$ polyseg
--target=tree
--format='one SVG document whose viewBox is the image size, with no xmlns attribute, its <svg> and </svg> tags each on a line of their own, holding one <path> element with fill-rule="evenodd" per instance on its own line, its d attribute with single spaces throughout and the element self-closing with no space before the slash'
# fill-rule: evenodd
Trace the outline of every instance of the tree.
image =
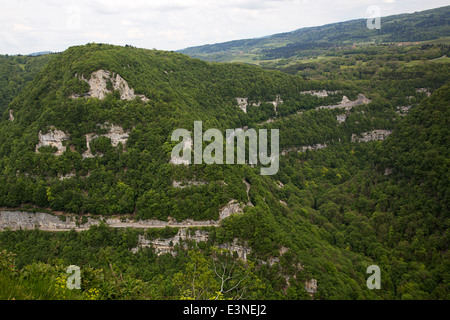
<svg viewBox="0 0 450 320">
<path fill-rule="evenodd" d="M 185 300 L 204 300 L 213 299 L 215 294 L 217 294 L 219 288 L 218 283 L 214 277 L 214 273 L 211 267 L 211 261 L 206 259 L 202 252 L 192 250 L 188 252 L 188 261 L 186 265 L 185 272 L 180 272 L 174 275 L 174 282 L 176 286 L 178 286 L 180 294 L 180 299 Z"/>
<path fill-rule="evenodd" d="M 263 287 L 263 285 L 253 272 L 254 270 L 254 264 L 249 261 L 244 262 L 240 260 L 236 260 L 233 255 L 229 250 L 221 249 L 214 247 L 212 249 L 212 263 L 214 271 L 220 287 L 214 299 L 217 300 L 224 298 L 235 300 L 253 298 L 253 299 L 257 298 L 259 292 Z"/>
</svg>

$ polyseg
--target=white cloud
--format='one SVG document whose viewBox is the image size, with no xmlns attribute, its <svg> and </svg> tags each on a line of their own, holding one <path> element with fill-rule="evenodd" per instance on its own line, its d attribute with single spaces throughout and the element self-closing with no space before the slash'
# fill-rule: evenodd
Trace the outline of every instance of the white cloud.
<svg viewBox="0 0 450 320">
<path fill-rule="evenodd" d="M 121 21 L 121 24 L 124 26 L 133 26 L 135 23 L 129 20 L 124 19 L 124 20 Z"/>
<path fill-rule="evenodd" d="M 21 24 L 14 23 L 13 28 L 14 31 L 20 32 L 24 32 L 33 30 L 33 28 L 29 26 Z"/>
<path fill-rule="evenodd" d="M 127 35 L 129 39 L 141 39 L 145 37 L 145 33 L 139 28 L 135 28 L 128 30 Z"/>
</svg>

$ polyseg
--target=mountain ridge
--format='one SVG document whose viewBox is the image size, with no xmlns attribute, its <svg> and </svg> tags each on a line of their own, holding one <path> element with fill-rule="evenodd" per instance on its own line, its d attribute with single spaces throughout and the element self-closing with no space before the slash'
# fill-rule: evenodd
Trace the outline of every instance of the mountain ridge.
<svg viewBox="0 0 450 320">
<path fill-rule="evenodd" d="M 177 53 L 100 44 L 73 47 L 54 57 L 25 87 L 5 109 L 0 125 L 0 206 L 28 211 L 21 215 L 27 228 L 40 223 L 36 212 L 60 213 L 48 220 L 55 225 L 82 226 L 95 218 L 98 223 L 87 230 L 56 233 L 39 230 L 6 230 L 0 233 L 0 248 L 17 253 L 17 264 L 25 275 L 30 270 L 53 270 L 50 264 L 57 259 L 68 265 L 76 264 L 94 276 L 84 283 L 85 290 L 99 288 L 103 299 L 132 298 L 181 299 L 191 296 L 192 278 L 199 275 L 189 268 L 200 265 L 208 297 L 218 294 L 214 265 L 225 258 L 252 279 L 245 297 L 255 299 L 418 299 L 448 298 L 448 286 L 447 195 L 448 150 L 445 145 L 448 135 L 448 74 L 445 61 L 424 59 L 413 65 L 391 63 L 392 54 L 384 56 L 378 65 L 382 72 L 365 74 L 365 63 L 344 66 L 351 71 L 337 79 L 314 80 L 245 64 L 208 63 Z M 280 170 L 275 176 L 261 176 L 257 165 L 173 165 L 169 154 L 176 143 L 170 139 L 173 130 L 181 128 L 192 131 L 194 121 L 203 121 L 204 129 L 215 128 L 221 130 L 243 128 L 280 130 Z M 382 290 L 371 290 L 366 286 L 367 268 L 376 264 L 382 269 Z M 168 229 L 111 228 L 107 223 L 112 217 L 119 226 L 139 225 L 138 220 L 157 221 Z M 174 221 L 203 221 L 191 229 L 178 230 Z M 0 279 L 11 277 L 10 283 L 21 283 L 27 279 L 1 270 Z M 431 46 L 421 51 L 421 58 L 430 50 L 433 57 L 445 48 Z M 210 221 L 217 221 L 225 215 L 218 225 L 204 226 Z M 225 299 L 235 297 L 224 290 Z M 117 282 L 119 271 L 125 281 Z M 233 204 L 226 213 L 219 210 Z"/>
<path fill-rule="evenodd" d="M 380 43 L 385 42 L 401 42 L 430 40 L 445 36 L 450 36 L 449 21 L 450 6 L 411 13 L 393 15 L 381 18 L 381 29 L 368 29 L 366 25 L 367 19 L 356 19 L 319 26 L 302 28 L 287 32 L 280 33 L 258 38 L 243 39 L 186 48 L 177 51 L 194 57 L 209 61 L 233 61 L 233 55 L 238 56 L 243 53 L 259 55 L 264 59 L 288 58 L 295 55 L 304 50 L 310 50 L 366 42 Z"/>
</svg>

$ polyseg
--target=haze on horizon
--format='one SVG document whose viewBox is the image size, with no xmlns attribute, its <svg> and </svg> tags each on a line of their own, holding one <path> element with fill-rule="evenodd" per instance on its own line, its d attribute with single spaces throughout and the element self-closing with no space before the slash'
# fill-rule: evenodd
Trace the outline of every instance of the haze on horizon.
<svg viewBox="0 0 450 320">
<path fill-rule="evenodd" d="M 93 42 L 120 45 L 127 44 L 143 48 L 154 48 L 162 50 L 177 50 L 193 46 L 216 43 L 239 39 L 254 38 L 290 31 L 305 27 L 319 26 L 325 24 L 369 17 L 367 10 L 370 6 L 378 6 L 382 16 L 427 10 L 448 5 L 448 0 L 314 0 L 233 0 L 223 1 L 201 0 L 93 0 L 69 1 L 47 0 L 18 0 L 13 2 L 4 0 L 0 4 L 0 54 L 29 54 L 34 52 L 47 51 L 60 52 L 71 46 Z"/>
</svg>

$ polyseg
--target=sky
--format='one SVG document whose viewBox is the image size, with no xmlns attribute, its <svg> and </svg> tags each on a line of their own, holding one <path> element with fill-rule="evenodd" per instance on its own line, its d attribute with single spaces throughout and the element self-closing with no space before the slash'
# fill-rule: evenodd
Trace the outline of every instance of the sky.
<svg viewBox="0 0 450 320">
<path fill-rule="evenodd" d="M 318 26 L 330 23 L 370 17 L 379 12 L 381 16 L 403 13 L 410 13 L 450 5 L 450 0 L 229 0 L 223 1 L 209 0 L 40 0 L 0 0 L 0 54 L 29 54 L 34 52 L 47 51 L 60 52 L 72 46 L 95 42 L 119 45 L 131 45 L 142 48 L 166 50 L 177 50 L 192 46 L 216 43 L 233 40 L 260 37 L 278 33 L 291 31 L 304 27 Z"/>
</svg>

